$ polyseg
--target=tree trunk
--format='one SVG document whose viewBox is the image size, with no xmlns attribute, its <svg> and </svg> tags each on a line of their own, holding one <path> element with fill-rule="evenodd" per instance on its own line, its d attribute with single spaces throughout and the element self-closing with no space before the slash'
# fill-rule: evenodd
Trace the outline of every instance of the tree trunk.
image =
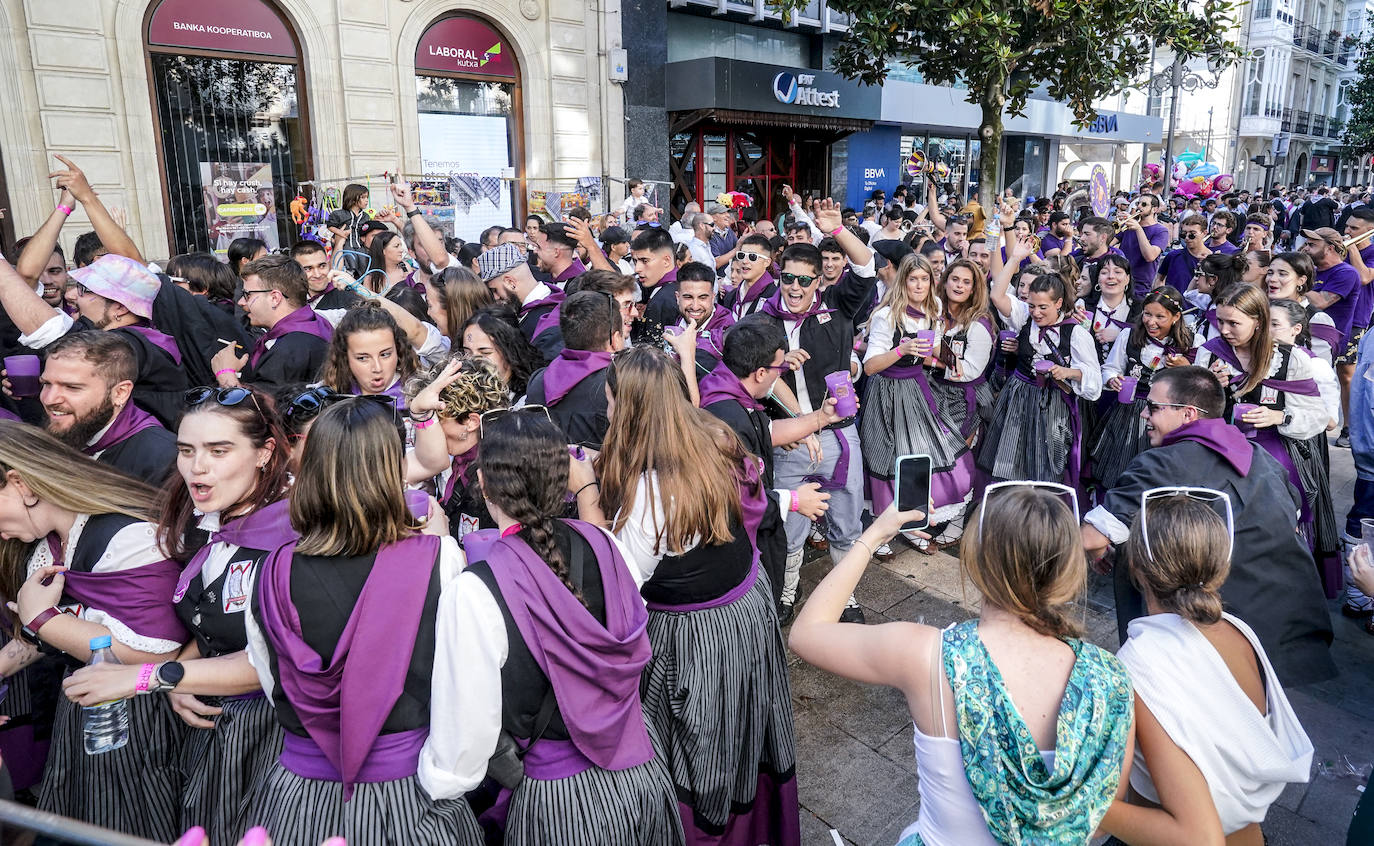
<svg viewBox="0 0 1374 846">
<path fill-rule="evenodd" d="M 998 185 L 1000 160 L 1000 149 L 1003 132 L 1003 104 L 999 97 L 996 102 L 985 102 L 981 104 L 982 117 L 979 129 L 980 151 L 980 174 L 978 200 L 986 215 L 991 216 L 997 214 L 997 200 L 1000 190 Z"/>
</svg>

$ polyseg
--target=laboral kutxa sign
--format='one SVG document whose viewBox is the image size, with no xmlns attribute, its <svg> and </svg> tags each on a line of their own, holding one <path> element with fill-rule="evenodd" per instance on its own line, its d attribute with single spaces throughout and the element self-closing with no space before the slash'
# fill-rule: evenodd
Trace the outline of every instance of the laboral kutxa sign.
<svg viewBox="0 0 1374 846">
<path fill-rule="evenodd" d="M 417 47 L 415 62 L 416 70 L 471 74 L 515 80 L 517 74 L 516 60 L 511 45 L 491 26 L 477 19 L 466 17 L 450 17 L 436 22 L 427 29 Z"/>
</svg>

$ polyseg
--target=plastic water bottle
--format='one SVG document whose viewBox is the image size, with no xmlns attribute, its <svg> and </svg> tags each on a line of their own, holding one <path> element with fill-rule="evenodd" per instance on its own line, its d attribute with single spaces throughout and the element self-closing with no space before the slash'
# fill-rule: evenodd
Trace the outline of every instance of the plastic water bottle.
<svg viewBox="0 0 1374 846">
<path fill-rule="evenodd" d="M 128 703 L 122 699 L 118 699 L 83 708 L 83 731 L 85 752 L 89 755 L 99 754 L 119 749 L 127 744 L 129 720 Z M 111 637 L 106 635 L 90 639 L 91 657 L 87 666 L 105 663 L 120 664 L 111 648 Z"/>
</svg>

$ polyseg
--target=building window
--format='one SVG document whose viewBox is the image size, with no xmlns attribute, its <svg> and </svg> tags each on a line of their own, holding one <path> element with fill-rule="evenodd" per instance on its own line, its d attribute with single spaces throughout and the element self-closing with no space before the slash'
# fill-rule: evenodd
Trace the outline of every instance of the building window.
<svg viewBox="0 0 1374 846">
<path fill-rule="evenodd" d="M 810 39 L 805 35 L 709 17 L 675 13 L 668 15 L 667 60 L 673 62 L 712 57 L 805 67 L 809 65 Z"/>
<path fill-rule="evenodd" d="M 452 13 L 433 22 L 420 39 L 415 56 L 420 154 L 425 179 L 420 187 L 433 197 L 429 204 L 440 223 L 458 237 L 473 241 L 488 226 L 512 227 L 516 214 L 523 214 L 523 198 L 516 190 L 523 180 L 523 134 L 519 66 L 511 42 L 484 20 Z"/>
<path fill-rule="evenodd" d="M 1244 115 L 1255 115 L 1259 114 L 1263 99 L 1265 67 L 1265 56 L 1261 51 L 1251 60 L 1247 77 L 1246 96 L 1244 110 Z"/>
<path fill-rule="evenodd" d="M 159 153 L 172 253 L 212 251 L 223 260 L 229 244 L 238 237 L 259 238 L 272 250 L 295 242 L 294 227 L 286 211 L 299 183 L 310 178 L 310 136 L 297 37 L 281 11 L 261 0 L 244 0 L 231 4 L 210 4 L 189 0 L 163 0 L 150 7 L 146 32 L 146 47 L 155 104 Z"/>
</svg>

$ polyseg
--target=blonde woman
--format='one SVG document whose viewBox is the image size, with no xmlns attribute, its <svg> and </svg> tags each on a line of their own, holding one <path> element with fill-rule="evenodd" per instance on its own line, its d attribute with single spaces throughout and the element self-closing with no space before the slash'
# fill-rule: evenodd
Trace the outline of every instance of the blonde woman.
<svg viewBox="0 0 1374 846">
<path fill-rule="evenodd" d="M 924 257 L 913 254 L 903 258 L 894 284 L 889 287 L 871 317 L 864 369 L 868 379 L 859 436 L 873 510 L 880 513 L 892 503 L 894 458 L 907 454 L 929 454 L 933 473 L 947 476 L 962 466 L 965 478 L 971 481 L 972 462 L 961 428 L 941 415 L 930 381 L 933 368 L 939 367 L 943 324 L 934 268 Z M 931 516 L 933 523 L 946 522 L 962 512 L 971 486 L 955 484 L 963 492 L 940 505 Z M 931 555 L 935 550 L 926 540 L 912 535 L 907 538 L 920 550 Z"/>
<path fill-rule="evenodd" d="M 153 490 L 80 454 L 35 427 L 0 420 L 0 594 L 17 599 L 8 603 L 15 636 L 0 652 L 0 676 L 11 677 L 40 658 L 38 644 L 65 657 L 67 671 L 89 661 L 91 639 L 108 636 L 115 656 L 125 665 L 172 660 L 189 635 L 175 613 L 172 599 L 181 567 L 158 550 Z M 129 703 L 129 742 L 120 748 L 89 756 L 83 749 L 82 708 L 61 696 L 57 708 L 39 803 L 39 808 L 159 842 L 172 842 L 178 833 L 182 777 L 177 765 L 183 727 L 164 697 L 139 697 Z M 38 693 L 21 689 L 17 678 L 15 694 Z"/>
</svg>

